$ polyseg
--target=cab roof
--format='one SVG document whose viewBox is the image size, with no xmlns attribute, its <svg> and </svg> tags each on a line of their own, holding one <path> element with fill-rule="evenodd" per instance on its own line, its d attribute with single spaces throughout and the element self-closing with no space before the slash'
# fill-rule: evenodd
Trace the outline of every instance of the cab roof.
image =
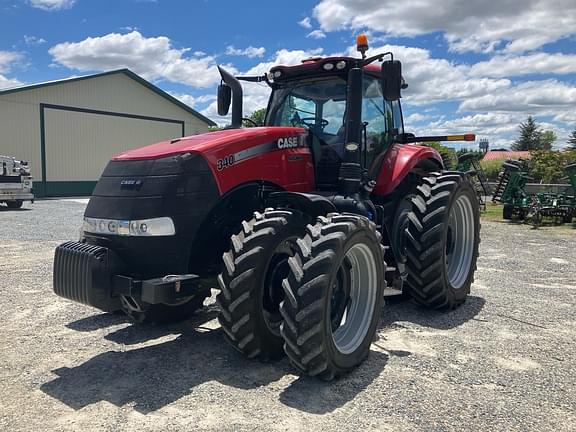
<svg viewBox="0 0 576 432">
<path fill-rule="evenodd" d="M 303 60 L 301 64 L 292 66 L 280 65 L 272 67 L 270 73 L 275 83 L 276 82 L 307 77 L 326 76 L 343 75 L 347 74 L 348 70 L 355 65 L 357 61 L 362 59 L 340 56 L 338 57 L 316 57 Z M 372 63 L 363 67 L 364 71 L 370 74 L 379 76 L 382 67 L 377 63 Z M 344 64 L 344 66 L 338 66 Z M 327 66 L 329 64 L 332 66 Z"/>
</svg>

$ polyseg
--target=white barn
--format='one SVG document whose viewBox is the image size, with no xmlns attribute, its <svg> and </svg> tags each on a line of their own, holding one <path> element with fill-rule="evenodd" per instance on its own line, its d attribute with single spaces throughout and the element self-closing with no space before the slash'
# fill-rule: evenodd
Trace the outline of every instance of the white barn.
<svg viewBox="0 0 576 432">
<path fill-rule="evenodd" d="M 108 160 L 116 153 L 163 140 L 206 132 L 215 123 L 126 68 L 94 75 L 24 86 L 0 91 L 0 153 L 29 161 L 34 179 L 34 189 L 37 197 L 83 195 L 90 194 Z"/>
</svg>

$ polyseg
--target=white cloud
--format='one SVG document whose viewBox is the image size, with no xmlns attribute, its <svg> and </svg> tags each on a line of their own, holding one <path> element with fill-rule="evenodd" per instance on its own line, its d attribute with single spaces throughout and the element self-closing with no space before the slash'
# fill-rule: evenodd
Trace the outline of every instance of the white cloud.
<svg viewBox="0 0 576 432">
<path fill-rule="evenodd" d="M 13 66 L 17 64 L 22 61 L 24 57 L 21 53 L 9 51 L 0 51 L 0 89 L 4 89 L 19 86 L 24 84 L 22 82 L 14 78 L 8 78 L 3 74 L 8 73 L 12 70 Z"/>
<path fill-rule="evenodd" d="M 322 39 L 326 37 L 326 35 L 322 30 L 316 29 L 307 34 L 306 38 L 321 39 Z"/>
<path fill-rule="evenodd" d="M 147 38 L 135 31 L 127 34 L 112 33 L 99 37 L 91 37 L 79 42 L 67 42 L 54 45 L 49 51 L 55 62 L 69 68 L 84 71 L 99 71 L 122 68 L 126 67 L 148 79 L 163 79 L 198 87 L 208 87 L 218 82 L 219 78 L 214 57 L 210 56 L 198 57 L 200 56 L 186 57 L 188 49 L 177 49 L 172 47 L 170 39 L 164 36 Z"/>
<path fill-rule="evenodd" d="M 251 68 L 244 75 L 261 75 L 269 71 L 273 66 L 280 65 L 293 65 L 300 64 L 302 60 L 320 55 L 324 52 L 322 48 L 316 48 L 318 49 L 306 50 L 292 50 L 282 49 L 276 52 L 273 60 L 265 62 L 262 62 Z"/>
<path fill-rule="evenodd" d="M 576 104 L 576 87 L 554 80 L 542 80 L 525 82 L 502 89 L 495 93 L 487 93 L 480 96 L 467 98 L 460 103 L 459 112 L 476 112 L 477 114 L 466 115 L 460 118 L 443 121 L 432 122 L 426 127 L 436 133 L 446 133 L 462 131 L 473 132 L 479 136 L 489 138 L 491 143 L 496 143 L 500 146 L 509 146 L 517 136 L 518 125 L 529 115 L 535 116 L 543 130 L 554 130 L 558 136 L 556 147 L 563 147 L 567 136 L 576 121 L 573 108 Z"/>
<path fill-rule="evenodd" d="M 572 110 L 564 112 L 558 114 L 554 117 L 554 121 L 568 123 L 575 125 L 576 125 L 576 111 Z"/>
<path fill-rule="evenodd" d="M 492 51 L 499 44 L 504 44 L 507 52 L 520 52 L 533 49 L 575 33 L 576 25 L 576 2 L 572 0 L 509 0 L 494 2 L 482 0 L 447 0 L 440 2 L 433 0 L 407 1 L 401 2 L 390 0 L 321 0 L 314 10 L 314 15 L 324 31 L 331 31 L 349 28 L 356 29 L 368 28 L 394 36 L 415 36 L 436 32 L 443 32 L 452 49 L 458 51 Z"/>
<path fill-rule="evenodd" d="M 0 89 L 3 89 L 15 87 L 23 85 L 23 83 L 16 79 L 14 79 L 8 78 L 1 74 L 0 75 Z"/>
<path fill-rule="evenodd" d="M 24 35 L 24 42 L 28 45 L 38 45 L 43 44 L 47 42 L 45 39 L 34 36 Z"/>
<path fill-rule="evenodd" d="M 140 31 L 140 29 L 138 27 L 134 26 L 122 26 L 124 27 L 120 27 L 120 31 L 121 30 L 125 32 Z"/>
<path fill-rule="evenodd" d="M 442 101 L 456 101 L 499 91 L 501 89 L 506 88 L 510 85 L 510 81 L 506 79 L 498 79 L 473 77 L 469 77 L 469 66 L 456 64 L 444 59 L 430 57 L 430 51 L 424 49 L 397 45 L 385 45 L 378 47 L 373 47 L 367 55 L 390 51 L 394 53 L 395 58 L 402 61 L 403 74 L 410 87 L 402 93 L 407 101 L 416 105 L 425 105 Z M 349 47 L 349 55 L 356 55 L 355 47 Z"/>
<path fill-rule="evenodd" d="M 304 28 L 309 29 L 312 27 L 311 20 L 309 17 L 305 17 L 305 18 L 298 22 L 298 24 Z"/>
<path fill-rule="evenodd" d="M 417 123 L 421 122 L 430 118 L 431 116 L 418 113 L 413 113 L 409 115 L 404 117 L 404 123 L 408 125 L 412 123 Z"/>
<path fill-rule="evenodd" d="M 75 3 L 76 0 L 29 0 L 29 2 L 32 7 L 37 8 L 48 11 L 54 11 L 71 8 Z"/>
<path fill-rule="evenodd" d="M 250 46 L 244 49 L 238 49 L 232 46 L 228 46 L 225 53 L 228 55 L 241 56 L 246 56 L 250 58 L 263 57 L 266 51 L 264 47 L 256 47 Z"/>
<path fill-rule="evenodd" d="M 189 106 L 194 107 L 198 105 L 198 104 L 202 104 L 216 100 L 216 94 L 210 94 L 198 96 L 193 96 L 188 94 L 184 94 L 169 92 L 172 96 Z"/>
<path fill-rule="evenodd" d="M 0 51 L 0 73 L 5 73 L 10 71 L 14 65 L 23 60 L 23 56 L 21 53 L 10 51 Z"/>
<path fill-rule="evenodd" d="M 474 76 L 497 77 L 505 77 L 518 76 L 537 73 L 542 74 L 565 74 L 576 73 L 576 55 L 572 54 L 550 53 L 537 53 L 523 56 L 496 56 L 487 61 L 480 62 L 473 65 L 470 73 Z"/>
<path fill-rule="evenodd" d="M 483 95 L 469 98 L 463 101 L 460 105 L 460 111 L 493 111 L 522 112 L 528 114 L 541 113 L 545 115 L 559 114 L 563 111 L 573 111 L 576 104 L 576 87 L 554 80 L 543 80 L 539 81 L 528 81 L 504 89 L 500 89 L 497 93 L 487 93 Z"/>
</svg>

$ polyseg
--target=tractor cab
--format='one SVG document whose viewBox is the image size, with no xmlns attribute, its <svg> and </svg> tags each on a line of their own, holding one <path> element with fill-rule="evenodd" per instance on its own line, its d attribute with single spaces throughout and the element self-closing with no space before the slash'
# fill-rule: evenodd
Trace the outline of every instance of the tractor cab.
<svg viewBox="0 0 576 432">
<path fill-rule="evenodd" d="M 275 81 L 267 111 L 266 126 L 287 126 L 302 127 L 308 130 L 308 145 L 312 151 L 315 168 L 317 188 L 320 190 L 331 189 L 337 184 L 339 168 L 345 157 L 347 106 L 347 74 L 343 72 L 337 73 L 336 65 L 346 65 L 346 59 L 325 59 L 321 65 L 326 74 L 309 78 L 305 76 Z M 387 101 L 383 96 L 381 80 L 378 73 L 364 73 L 361 91 L 361 138 L 360 159 L 364 168 L 369 169 L 376 156 L 388 148 L 397 134 L 403 132 L 401 109 L 399 100 Z M 278 73 L 282 74 L 282 68 L 276 68 L 272 73 Z M 313 60 L 306 62 L 312 66 L 318 62 Z M 324 69 L 325 65 L 333 66 L 327 71 Z"/>
<path fill-rule="evenodd" d="M 304 128 L 308 130 L 307 143 L 313 155 L 317 190 L 334 190 L 338 187 L 341 164 L 354 164 L 367 174 L 374 162 L 404 131 L 400 101 L 400 90 L 407 87 L 402 78 L 400 62 L 392 59 L 383 62 L 384 57 L 393 53 L 386 53 L 366 58 L 365 53 L 368 47 L 366 39 L 361 35 L 358 41 L 358 49 L 362 54 L 362 58 L 343 57 L 315 58 L 304 60 L 301 65 L 273 67 L 268 74 L 257 77 L 234 77 L 224 70 L 220 69 L 223 81 L 218 90 L 218 108 L 221 115 L 227 114 L 232 100 L 232 127 L 239 127 L 242 123 L 242 88 L 237 81 L 266 82 L 272 90 L 268 105 L 264 126 L 269 127 L 283 126 Z M 383 61 L 382 68 L 374 63 Z"/>
</svg>

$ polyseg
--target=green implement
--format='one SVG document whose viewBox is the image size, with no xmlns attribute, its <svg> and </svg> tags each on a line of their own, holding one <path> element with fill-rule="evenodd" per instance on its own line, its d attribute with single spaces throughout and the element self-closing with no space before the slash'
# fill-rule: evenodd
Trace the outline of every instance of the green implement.
<svg viewBox="0 0 576 432">
<path fill-rule="evenodd" d="M 525 186 L 531 178 L 528 174 L 528 162 L 524 160 L 515 161 L 509 160 L 503 164 L 503 170 L 499 175 L 499 181 L 495 189 L 492 200 L 494 202 L 504 203 L 503 214 L 503 219 L 511 219 L 524 220 L 531 223 L 535 226 L 539 226 L 545 218 L 550 219 L 559 224 L 566 223 L 571 223 L 576 214 L 576 164 L 567 165 L 566 170 L 572 191 L 571 195 L 565 192 L 561 193 L 542 192 L 534 194 L 528 194 L 525 190 Z"/>
</svg>

